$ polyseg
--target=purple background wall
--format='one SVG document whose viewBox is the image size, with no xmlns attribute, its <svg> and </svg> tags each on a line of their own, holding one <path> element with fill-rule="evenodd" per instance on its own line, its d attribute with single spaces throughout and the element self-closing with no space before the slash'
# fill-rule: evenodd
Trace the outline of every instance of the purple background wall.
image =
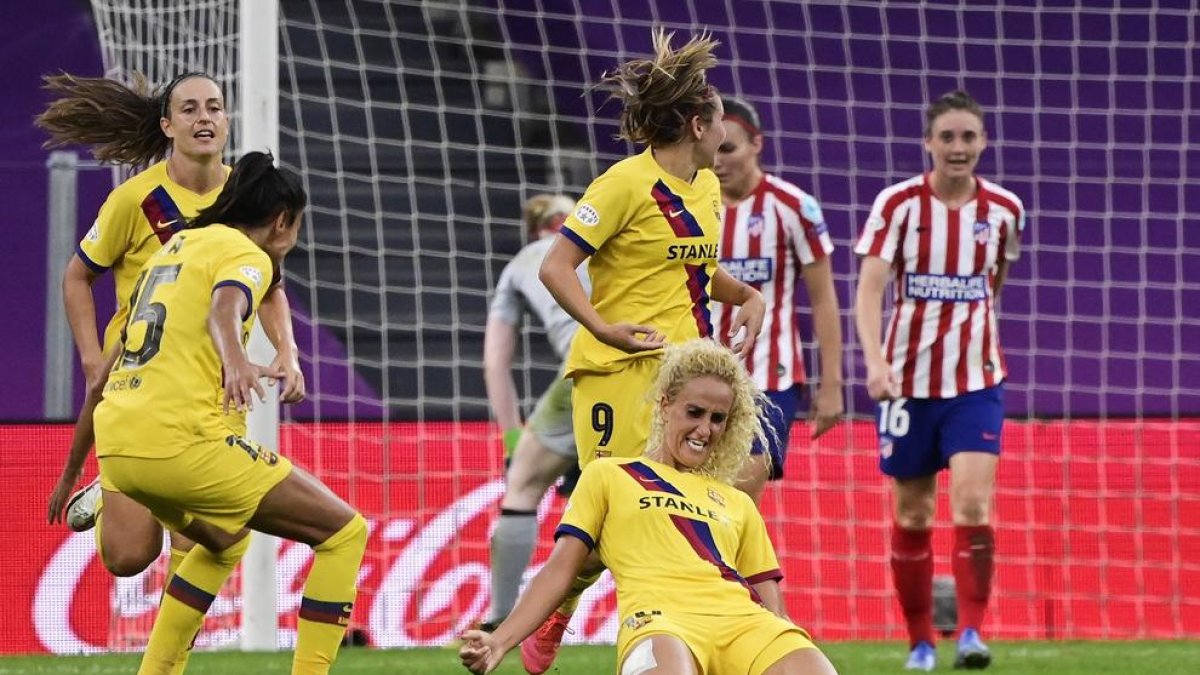
<svg viewBox="0 0 1200 675">
<path fill-rule="evenodd" d="M 769 133 L 765 162 L 821 199 L 839 250 L 834 260 L 843 307 L 848 306 L 856 262 L 848 251 L 878 189 L 922 170 L 920 109 L 931 96 L 964 85 L 987 107 L 993 142 L 979 170 L 1023 196 L 1032 218 L 1024 255 L 1004 296 L 1002 335 L 1011 372 L 1009 408 L 1012 415 L 1200 415 L 1200 322 L 1189 308 L 1200 305 L 1200 230 L 1184 218 L 1200 197 L 1200 152 L 1190 146 L 1200 133 L 1197 33 L 1200 14 L 1186 2 L 1139 3 L 1122 2 L 1122 11 L 1030 10 L 1034 3 L 1009 2 L 1010 11 L 951 8 L 945 4 L 823 6 L 781 2 L 661 3 L 651 8 L 641 0 L 588 3 L 589 17 L 568 21 L 578 4 L 568 0 L 512 0 L 505 3 L 503 27 L 509 49 L 548 93 L 558 116 L 603 158 L 596 169 L 630 150 L 608 139 L 615 131 L 616 105 L 600 106 L 604 95 L 580 96 L 586 86 L 628 54 L 648 52 L 650 25 L 712 26 L 723 43 L 715 84 L 757 102 Z M 0 420 L 29 420 L 41 417 L 45 269 L 46 153 L 30 120 L 45 103 L 39 76 L 50 71 L 100 74 L 100 57 L 87 3 L 74 0 L 46 0 L 35 4 L 4 3 L 0 36 L 9 102 L 0 113 L 0 133 L 6 152 L 0 163 L 0 197 L 7 206 L 0 227 L 11 236 L 0 254 L 0 282 L 7 291 L 0 369 L 11 383 L 0 390 Z M 357 377 L 343 369 L 322 378 L 328 417 L 345 417 L 347 392 L 370 397 Z M 80 226 L 85 228 L 110 183 L 107 172 L 81 173 Z M 301 339 L 337 353 L 322 332 L 300 325 Z M 852 340 L 847 352 L 853 380 L 862 374 Z M 859 394 L 852 409 L 868 410 Z"/>
<path fill-rule="evenodd" d="M 532 82 L 546 88 L 558 115 L 594 123 L 584 144 L 608 163 L 634 150 L 614 140 L 619 105 L 585 89 L 626 58 L 650 54 L 651 27 L 661 24 L 677 31 L 677 46 L 697 27 L 708 27 L 722 43 L 711 79 L 722 90 L 755 102 L 767 131 L 764 164 L 818 197 L 838 249 L 833 260 L 843 310 L 853 297 L 854 243 L 875 195 L 885 186 L 923 171 L 922 110 L 931 98 L 963 86 L 984 104 L 992 143 L 978 171 L 1021 195 L 1031 218 L 1022 261 L 1014 267 L 1002 301 L 1001 336 L 1010 369 L 1008 412 L 1019 416 L 1200 414 L 1200 324 L 1191 308 L 1200 297 L 1200 231 L 1186 216 L 1200 195 L 1200 154 L 1189 143 L 1200 136 L 1197 33 L 1200 14 L 1190 2 L 1121 2 L 1121 12 L 1091 2 L 1088 10 L 1048 8 L 1031 1 L 1005 2 L 1006 10 L 956 3 L 801 3 L 777 1 L 733 3 L 647 3 L 637 0 L 590 3 L 587 18 L 569 20 L 578 4 L 570 0 L 505 0 L 504 35 Z M 861 383 L 863 374 L 848 312 L 844 320 L 852 382 Z M 856 386 L 851 410 L 871 410 L 860 386 Z"/>
</svg>

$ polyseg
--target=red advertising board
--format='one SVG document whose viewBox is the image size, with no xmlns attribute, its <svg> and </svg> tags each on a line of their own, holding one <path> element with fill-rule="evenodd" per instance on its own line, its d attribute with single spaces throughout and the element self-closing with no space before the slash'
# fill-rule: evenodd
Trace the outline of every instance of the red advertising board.
<svg viewBox="0 0 1200 675">
<path fill-rule="evenodd" d="M 1200 465 L 1194 449 L 1200 446 L 1200 421 L 1089 422 L 1008 424 L 997 499 L 998 571 L 988 633 L 1006 637 L 1200 638 Z M 488 602 L 488 537 L 503 489 L 500 479 L 501 453 L 494 433 L 485 423 L 285 424 L 280 449 L 319 476 L 365 513 L 372 526 L 353 622 L 378 647 L 442 645 L 486 613 Z M 785 594 L 792 617 L 824 640 L 899 637 L 902 625 L 890 589 L 888 564 L 889 498 L 886 484 L 877 472 L 872 425 L 855 422 L 812 445 L 802 424 L 794 432 L 786 479 L 770 487 L 763 507 L 785 574 Z M 98 562 L 91 533 L 76 534 L 46 524 L 45 501 L 56 479 L 69 436 L 68 426 L 0 426 L 4 512 L 9 518 L 2 585 L 9 610 L 3 613 L 0 653 L 45 652 L 71 653 L 140 647 L 155 609 L 162 565 L 139 577 L 115 581 Z M 289 644 L 311 549 L 285 543 L 279 553 L 281 643 Z M 617 625 L 613 588 L 607 577 L 584 598 L 570 641 L 612 641 Z M 235 583 L 215 602 L 199 646 L 236 641 L 240 600 Z M 950 533 L 944 488 L 935 543 L 938 574 L 949 574 Z M 535 556 L 534 569 L 546 558 L 550 532 L 564 507 L 561 499 L 547 498 L 541 510 L 544 539 Z"/>
</svg>

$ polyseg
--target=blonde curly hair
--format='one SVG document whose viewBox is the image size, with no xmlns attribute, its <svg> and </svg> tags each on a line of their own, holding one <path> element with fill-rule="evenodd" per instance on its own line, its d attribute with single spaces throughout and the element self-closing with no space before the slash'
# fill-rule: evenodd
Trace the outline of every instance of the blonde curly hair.
<svg viewBox="0 0 1200 675">
<path fill-rule="evenodd" d="M 767 421 L 767 412 L 773 404 L 754 384 L 738 357 L 729 349 L 708 339 L 696 339 L 666 347 L 660 369 L 650 395 L 654 403 L 646 455 L 656 461 L 671 464 L 665 446 L 665 422 L 661 402 L 674 400 L 687 382 L 699 377 L 714 377 L 728 384 L 733 389 L 733 401 L 721 437 L 702 464 L 689 472 L 733 485 L 743 465 L 750 456 L 754 441 L 766 446 L 768 434 L 775 433 Z"/>
</svg>

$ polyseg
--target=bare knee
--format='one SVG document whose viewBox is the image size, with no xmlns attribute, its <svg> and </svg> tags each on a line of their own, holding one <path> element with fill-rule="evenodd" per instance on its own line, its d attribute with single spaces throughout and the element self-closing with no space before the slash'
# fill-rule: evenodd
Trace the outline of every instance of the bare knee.
<svg viewBox="0 0 1200 675">
<path fill-rule="evenodd" d="M 955 525 L 977 526 L 989 524 L 990 515 L 990 497 L 978 494 L 967 494 L 965 495 L 956 495 L 953 517 Z"/>
<path fill-rule="evenodd" d="M 897 481 L 894 488 L 895 492 L 894 516 L 897 525 L 904 529 L 917 530 L 924 530 L 932 528 L 936 507 L 936 495 L 932 478 L 912 481 Z"/>
<path fill-rule="evenodd" d="M 161 552 L 161 543 L 153 547 L 138 543 L 133 540 L 124 540 L 120 545 L 106 545 L 101 547 L 101 557 L 104 565 L 111 574 L 118 577 L 129 577 L 137 575 L 146 569 L 157 559 Z"/>
</svg>

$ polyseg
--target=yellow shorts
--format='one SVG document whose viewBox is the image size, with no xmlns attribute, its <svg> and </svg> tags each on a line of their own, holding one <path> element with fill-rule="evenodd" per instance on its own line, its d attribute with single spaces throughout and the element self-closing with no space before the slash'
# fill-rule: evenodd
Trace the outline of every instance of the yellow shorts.
<svg viewBox="0 0 1200 675">
<path fill-rule="evenodd" d="M 636 612 L 624 618 L 617 637 L 618 673 L 632 648 L 645 637 L 658 634 L 670 635 L 683 641 L 695 656 L 700 675 L 734 673 L 760 675 L 772 665 L 793 651 L 816 648 L 806 632 L 767 610 L 747 615 L 733 616 L 710 615 L 664 611 Z"/>
<path fill-rule="evenodd" d="M 152 458 L 109 455 L 99 458 L 102 489 L 121 492 L 147 507 L 166 528 L 178 531 L 197 518 L 232 534 L 240 531 L 256 512 L 263 497 L 292 472 L 291 462 L 258 444 L 235 435 L 222 439 L 206 440 L 191 446 L 179 454 L 168 458 Z"/>
<path fill-rule="evenodd" d="M 662 360 L 657 356 L 631 360 L 623 370 L 609 373 L 584 372 L 573 375 L 574 385 L 572 403 L 573 426 L 580 467 L 584 467 L 597 457 L 638 457 L 643 453 L 649 430 L 652 407 L 649 395 Z"/>
</svg>

